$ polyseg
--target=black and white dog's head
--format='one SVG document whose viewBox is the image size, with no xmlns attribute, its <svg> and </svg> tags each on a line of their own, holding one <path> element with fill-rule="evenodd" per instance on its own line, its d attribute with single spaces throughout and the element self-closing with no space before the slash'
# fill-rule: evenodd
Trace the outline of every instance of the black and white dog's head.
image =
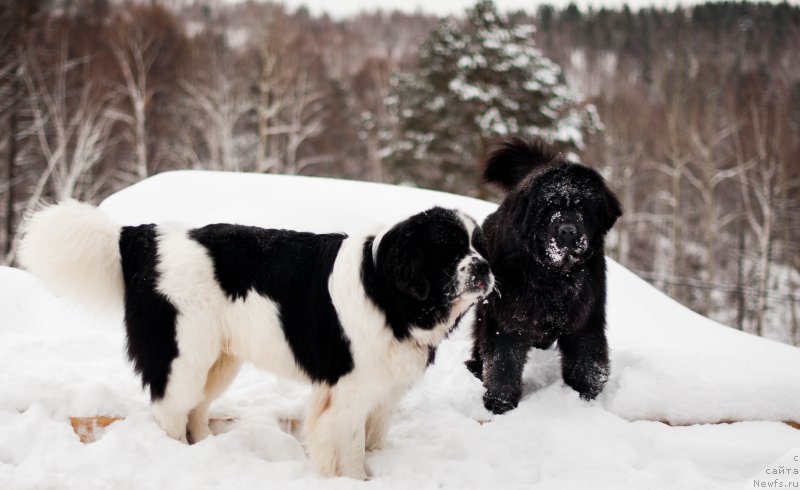
<svg viewBox="0 0 800 490">
<path fill-rule="evenodd" d="M 418 330 L 416 337 L 424 338 L 418 331 L 431 331 L 431 342 L 440 336 L 432 332 L 454 327 L 458 318 L 473 304 L 488 294 L 494 286 L 494 279 L 488 263 L 481 229 L 473 219 L 457 211 L 436 207 L 411 217 L 385 230 L 367 243 L 363 276 L 367 293 L 386 313 L 397 338 L 404 338 Z"/>
<path fill-rule="evenodd" d="M 489 156 L 484 174 L 487 181 L 498 183 L 509 192 L 506 201 L 514 226 L 506 228 L 503 232 L 516 234 L 522 248 L 541 265 L 552 270 L 569 271 L 602 250 L 604 237 L 622 213 L 619 202 L 596 171 L 588 167 L 567 161 L 560 155 L 551 151 L 541 142 L 513 138 L 507 140 Z"/>
</svg>

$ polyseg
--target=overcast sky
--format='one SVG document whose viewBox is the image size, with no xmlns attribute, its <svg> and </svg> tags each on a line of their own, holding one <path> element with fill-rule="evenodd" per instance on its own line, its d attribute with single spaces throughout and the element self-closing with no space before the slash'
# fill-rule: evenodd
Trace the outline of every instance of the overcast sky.
<svg viewBox="0 0 800 490">
<path fill-rule="evenodd" d="M 321 0 L 282 0 L 285 4 L 293 8 L 303 5 L 307 6 L 311 12 L 317 14 L 325 12 L 337 18 L 353 14 L 363 10 L 374 10 L 380 8 L 387 10 L 397 9 L 407 12 L 420 11 L 440 15 L 444 15 L 463 12 L 467 7 L 473 4 L 474 0 Z M 626 2 L 622 0 L 573 0 L 580 8 L 605 6 L 612 7 L 619 7 L 627 2 L 632 8 L 654 5 L 672 7 L 678 5 L 690 5 L 700 2 L 696 0 L 630 0 Z M 571 0 L 552 0 L 545 2 L 534 0 L 494 0 L 501 10 L 512 10 L 523 9 L 533 11 L 542 3 L 549 3 L 556 6 L 567 6 Z M 791 0 L 790 3 L 797 4 L 800 0 Z"/>
</svg>

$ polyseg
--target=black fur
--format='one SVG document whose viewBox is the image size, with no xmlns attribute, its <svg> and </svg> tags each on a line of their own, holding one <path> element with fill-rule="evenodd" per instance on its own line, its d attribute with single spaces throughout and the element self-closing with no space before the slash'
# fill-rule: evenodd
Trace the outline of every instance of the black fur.
<svg viewBox="0 0 800 490">
<path fill-rule="evenodd" d="M 123 278 L 125 286 L 125 322 L 127 333 L 127 351 L 129 359 L 134 363 L 134 368 L 142 377 L 143 386 L 150 388 L 151 397 L 153 401 L 163 398 L 172 362 L 178 355 L 178 348 L 176 338 L 176 325 L 177 309 L 156 288 L 158 281 L 156 227 L 152 224 L 130 227 L 122 227 L 119 242 Z"/>
<path fill-rule="evenodd" d="M 346 235 L 340 234 L 317 234 L 226 224 L 214 224 L 190 231 L 189 236 L 207 248 L 213 261 L 216 278 L 230 299 L 246 298 L 251 290 L 268 297 L 278 305 L 284 334 L 299 365 L 313 381 L 335 384 L 338 379 L 351 371 L 354 366 L 349 342 L 340 323 L 328 289 L 328 283 L 340 246 Z"/>
<path fill-rule="evenodd" d="M 436 207 L 414 216 L 400 223 L 387 232 L 380 240 L 376 262 L 372 258 L 372 240 L 368 240 L 364 248 L 364 266 L 362 270 L 362 281 L 369 298 L 385 312 L 396 338 L 401 339 L 408 337 L 412 325 L 424 328 L 432 328 L 447 319 L 452 300 L 456 295 L 456 286 L 453 275 L 457 265 L 469 252 L 469 238 L 461 221 L 453 211 Z M 483 276 L 488 275 L 488 267 Z"/>
<path fill-rule="evenodd" d="M 499 144 L 491 151 L 484 165 L 483 177 L 485 182 L 497 184 L 506 190 L 510 190 L 531 173 L 533 169 L 560 160 L 560 155 L 552 150 L 542 140 L 527 140 L 517 137 L 510 137 Z"/>
<path fill-rule="evenodd" d="M 502 413 L 517 406 L 522 393 L 522 373 L 529 348 L 547 348 L 556 342 L 562 354 L 562 379 L 585 399 L 592 399 L 601 392 L 609 374 L 609 361 L 605 330 L 606 270 L 603 238 L 622 212 L 616 198 L 606 186 L 601 176 L 591 168 L 568 162 L 548 149 L 540 141 L 530 142 L 515 138 L 507 141 L 488 158 L 485 180 L 498 183 L 510 191 L 498 210 L 487 218 L 483 225 L 490 265 L 499 285 L 500 294 L 494 293 L 477 307 L 472 358 L 466 364 L 470 371 L 482 380 L 487 390 L 483 400 L 486 408 L 496 413 Z"/>
</svg>

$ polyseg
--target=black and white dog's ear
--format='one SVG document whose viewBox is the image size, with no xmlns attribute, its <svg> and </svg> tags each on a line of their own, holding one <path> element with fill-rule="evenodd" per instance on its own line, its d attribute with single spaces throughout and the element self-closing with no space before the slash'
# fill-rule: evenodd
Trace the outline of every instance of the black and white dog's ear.
<svg viewBox="0 0 800 490">
<path fill-rule="evenodd" d="M 379 267 L 384 278 L 384 284 L 402 294 L 413 298 L 418 301 L 425 301 L 430 293 L 430 284 L 425 276 L 425 266 L 423 254 L 415 242 L 415 236 L 412 223 L 406 221 L 397 225 L 387 232 L 380 240 L 379 248 L 375 258 L 379 260 Z"/>
<path fill-rule="evenodd" d="M 601 220 L 602 222 L 603 231 L 606 232 L 610 230 L 618 219 L 623 213 L 620 202 L 613 192 L 606 188 L 605 190 L 604 203 Z"/>
<path fill-rule="evenodd" d="M 418 301 L 424 301 L 428 298 L 430 291 L 430 284 L 424 276 L 423 258 L 421 253 L 415 246 L 403 251 L 397 266 L 395 281 L 397 289 L 402 292 L 411 296 Z"/>
</svg>

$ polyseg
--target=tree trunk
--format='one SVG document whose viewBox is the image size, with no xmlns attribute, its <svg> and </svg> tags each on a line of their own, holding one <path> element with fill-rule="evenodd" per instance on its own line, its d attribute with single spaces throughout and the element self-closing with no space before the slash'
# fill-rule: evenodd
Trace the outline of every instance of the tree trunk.
<svg viewBox="0 0 800 490">
<path fill-rule="evenodd" d="M 764 218 L 764 227 L 760 239 L 761 245 L 760 256 L 760 274 L 758 284 L 758 293 L 756 325 L 756 334 L 762 337 L 765 324 L 765 317 L 768 304 L 767 292 L 769 285 L 770 271 L 771 267 L 772 231 L 772 217 L 770 212 Z"/>
<path fill-rule="evenodd" d="M 736 288 L 737 294 L 737 321 L 736 325 L 739 330 L 744 330 L 744 325 L 746 309 L 744 286 L 744 277 L 745 259 L 746 247 L 744 225 L 740 223 L 738 242 L 738 255 Z"/>
<path fill-rule="evenodd" d="M 10 97 L 12 101 L 9 118 L 8 130 L 7 178 L 8 186 L 6 200 L 6 221 L 5 226 L 6 238 L 4 254 L 7 258 L 11 251 L 13 239 L 15 232 L 15 204 L 14 181 L 16 177 L 15 172 L 15 167 L 17 156 L 17 143 L 18 119 L 16 99 L 19 91 L 19 84 L 15 74 L 13 82 L 12 80 Z"/>
<path fill-rule="evenodd" d="M 790 342 L 796 346 L 800 346 L 800 326 L 798 318 L 796 294 L 797 288 L 795 283 L 791 282 L 789 303 L 792 325 L 791 323 L 790 336 Z"/>
<path fill-rule="evenodd" d="M 146 179 L 149 175 L 147 145 L 145 101 L 136 100 L 134 109 L 135 113 L 135 139 L 136 137 L 135 147 L 137 162 L 137 172 L 139 179 Z M 143 97 L 147 96 L 143 94 Z"/>
<path fill-rule="evenodd" d="M 369 168 L 369 175 L 368 179 L 377 182 L 384 182 L 384 175 L 383 166 L 379 152 L 379 143 L 377 142 L 378 136 L 375 134 L 371 134 L 368 138 L 366 143 L 367 155 L 367 160 Z"/>
<path fill-rule="evenodd" d="M 672 217 L 672 229 L 671 233 L 672 249 L 672 273 L 673 277 L 678 278 L 683 277 L 683 230 L 681 218 L 681 213 L 682 209 L 681 204 L 682 197 L 681 192 L 681 178 L 683 174 L 682 169 L 676 168 L 672 176 L 672 193 L 674 201 Z M 684 302 L 683 291 L 676 281 L 670 288 L 670 293 L 678 302 Z"/>
<path fill-rule="evenodd" d="M 269 147 L 269 138 L 268 133 L 269 123 L 269 119 L 266 113 L 269 109 L 270 98 L 266 83 L 262 83 L 260 90 L 260 97 L 258 113 L 258 138 L 256 164 L 256 168 L 258 172 L 266 172 L 269 167 L 268 157 Z"/>
<path fill-rule="evenodd" d="M 630 216 L 636 206 L 633 189 L 634 188 L 633 179 L 633 165 L 623 167 L 622 178 L 623 184 L 617 189 L 620 194 L 624 214 L 618 221 L 616 227 L 616 231 L 618 238 L 617 260 L 624 265 L 628 265 L 630 256 L 630 238 L 634 232 L 632 229 L 632 220 Z"/>
<path fill-rule="evenodd" d="M 716 215 L 716 208 L 713 194 L 706 195 L 706 224 L 705 228 L 706 256 L 706 274 L 708 285 L 704 292 L 704 297 L 703 316 L 709 316 L 713 310 L 713 298 L 712 294 L 714 286 L 715 276 L 715 242 L 718 236 L 717 230 Z M 708 192 L 713 193 L 713 188 Z"/>
</svg>

